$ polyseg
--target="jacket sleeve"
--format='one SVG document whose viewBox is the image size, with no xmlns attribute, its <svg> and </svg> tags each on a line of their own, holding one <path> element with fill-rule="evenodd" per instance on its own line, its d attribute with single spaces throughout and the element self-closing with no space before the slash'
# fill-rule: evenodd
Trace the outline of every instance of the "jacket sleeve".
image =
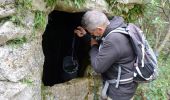
<svg viewBox="0 0 170 100">
<path fill-rule="evenodd" d="M 119 59 L 120 53 L 119 44 L 121 41 L 120 39 L 116 38 L 111 38 L 110 40 L 104 41 L 102 47 L 101 47 L 99 52 L 98 46 L 95 45 L 94 47 L 93 45 L 90 51 L 90 58 L 92 66 L 95 71 L 95 72 L 99 73 L 103 73 L 109 69 L 112 65 L 114 63 Z"/>
<path fill-rule="evenodd" d="M 91 36 L 88 32 L 86 35 L 82 37 L 83 39 L 86 43 L 90 43 L 91 39 Z"/>
</svg>

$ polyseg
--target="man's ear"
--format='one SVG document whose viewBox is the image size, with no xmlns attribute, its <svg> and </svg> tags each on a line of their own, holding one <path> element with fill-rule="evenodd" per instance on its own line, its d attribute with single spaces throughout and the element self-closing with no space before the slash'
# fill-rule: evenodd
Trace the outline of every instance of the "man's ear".
<svg viewBox="0 0 170 100">
<path fill-rule="evenodd" d="M 97 33 L 103 34 L 102 33 L 104 32 L 104 28 L 102 27 L 97 27 Z"/>
<path fill-rule="evenodd" d="M 97 27 L 97 31 L 100 32 L 104 31 L 103 30 L 103 28 L 101 27 Z"/>
</svg>

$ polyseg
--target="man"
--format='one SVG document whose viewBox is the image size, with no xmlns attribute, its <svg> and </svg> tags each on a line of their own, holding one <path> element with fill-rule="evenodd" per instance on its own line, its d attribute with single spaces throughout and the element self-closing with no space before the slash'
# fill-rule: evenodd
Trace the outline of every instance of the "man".
<svg viewBox="0 0 170 100">
<path fill-rule="evenodd" d="M 128 25 L 124 23 L 124 22 L 123 18 L 115 16 L 112 20 L 109 21 L 105 14 L 99 11 L 91 10 L 92 11 L 88 11 L 83 15 L 82 20 L 82 26 L 78 26 L 74 31 L 79 37 L 87 37 L 87 36 L 86 32 L 93 36 L 102 38 L 102 42 L 99 44 L 97 40 L 92 38 L 91 43 L 90 58 L 93 69 L 98 73 L 101 73 L 103 79 L 104 87 L 102 93 L 102 98 L 104 99 L 109 98 L 113 100 L 130 100 L 133 96 L 135 92 L 137 87 L 137 83 L 135 83 L 132 78 L 132 81 L 125 82 L 126 79 L 129 79 L 133 77 L 133 73 L 132 73 L 134 69 L 135 55 L 128 37 L 122 34 L 117 32 L 113 33 L 110 31 L 115 30 L 115 29 L 120 27 L 124 28 Z M 115 80 L 113 81 L 108 81 L 110 80 Z M 107 95 L 108 97 L 105 96 Z"/>
</svg>

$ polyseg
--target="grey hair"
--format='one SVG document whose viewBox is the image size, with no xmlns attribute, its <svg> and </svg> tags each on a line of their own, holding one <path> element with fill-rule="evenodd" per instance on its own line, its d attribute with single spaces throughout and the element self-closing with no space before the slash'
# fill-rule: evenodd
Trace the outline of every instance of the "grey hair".
<svg viewBox="0 0 170 100">
<path fill-rule="evenodd" d="M 92 31 L 98 27 L 98 26 L 103 25 L 108 25 L 110 23 L 106 15 L 103 13 L 99 11 L 95 10 L 91 10 L 89 11 L 88 11 L 83 15 L 81 23 L 83 27 L 87 29 L 88 30 Z"/>
</svg>

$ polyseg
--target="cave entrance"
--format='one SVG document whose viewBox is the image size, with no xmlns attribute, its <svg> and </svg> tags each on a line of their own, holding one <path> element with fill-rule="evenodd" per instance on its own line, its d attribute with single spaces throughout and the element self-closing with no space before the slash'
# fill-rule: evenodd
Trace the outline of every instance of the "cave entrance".
<svg viewBox="0 0 170 100">
<path fill-rule="evenodd" d="M 64 71 L 63 68 L 63 60 L 65 56 L 67 56 L 71 55 L 72 47 L 72 45 L 74 34 L 73 32 L 76 27 L 80 25 L 81 19 L 84 12 L 76 13 L 70 13 L 58 11 L 54 11 L 50 13 L 48 17 L 48 23 L 46 27 L 46 29 L 43 35 L 42 45 L 45 58 L 43 72 L 43 76 L 42 80 L 45 86 L 51 86 L 58 83 L 62 83 L 70 80 L 77 77 L 83 77 L 86 66 L 89 65 L 88 53 L 89 47 L 87 47 L 86 43 L 80 38 L 76 37 L 75 40 L 75 54 L 77 57 L 78 62 L 79 64 L 77 72 L 73 74 L 69 74 Z"/>
</svg>

